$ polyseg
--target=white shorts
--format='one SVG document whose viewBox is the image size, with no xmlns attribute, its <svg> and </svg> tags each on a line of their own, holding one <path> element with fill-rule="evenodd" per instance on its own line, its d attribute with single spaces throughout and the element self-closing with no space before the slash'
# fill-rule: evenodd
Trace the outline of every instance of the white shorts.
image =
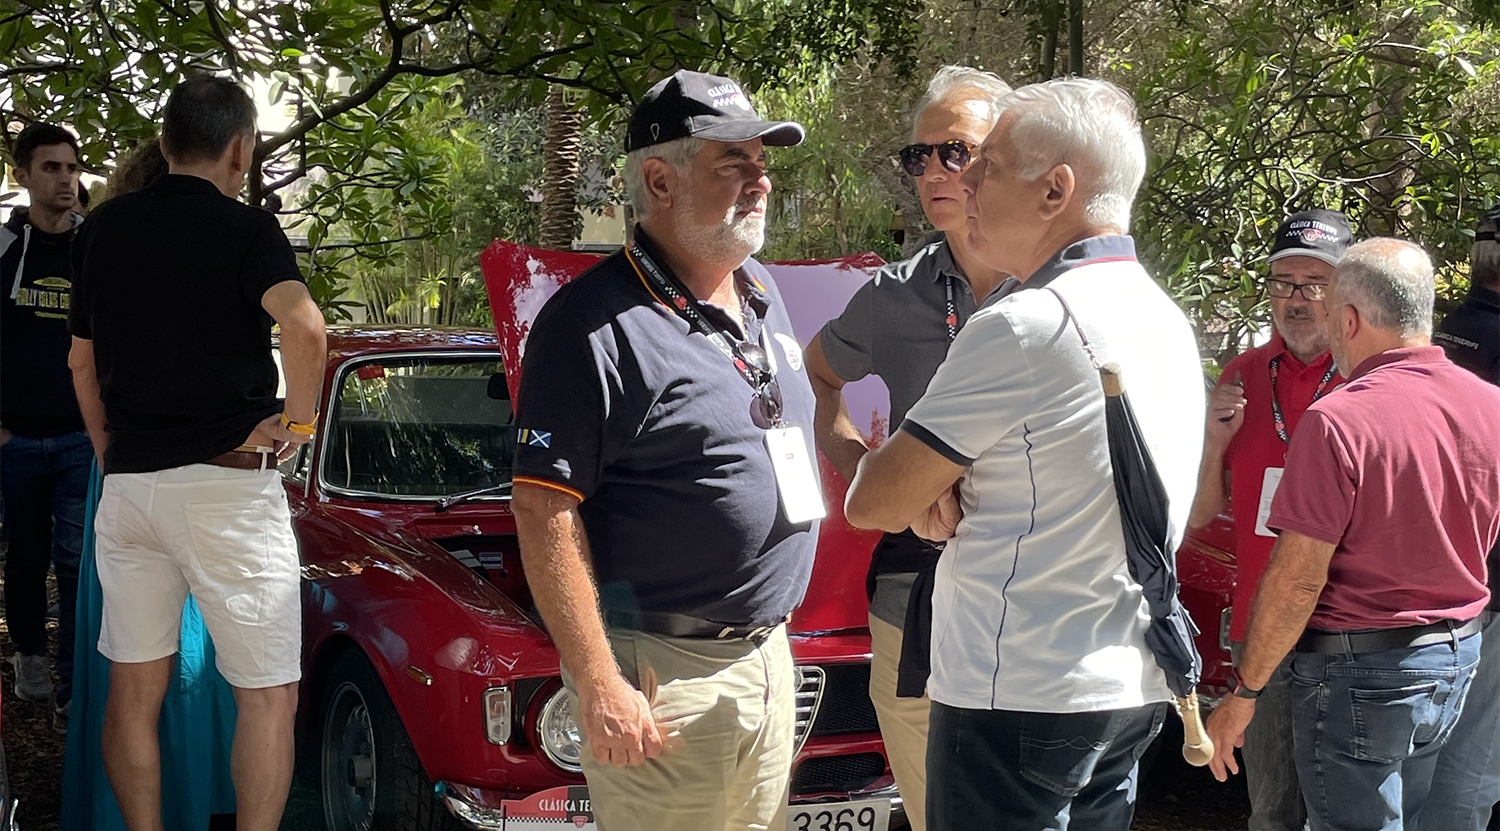
<svg viewBox="0 0 1500 831">
<path fill-rule="evenodd" d="M 217 653 L 216 665 L 230 685 L 251 690 L 297 682 L 301 675 L 300 562 L 286 498 L 278 471 L 244 470 L 197 464 L 150 473 L 107 475 L 96 517 L 96 564 L 104 598 L 98 651 L 115 663 L 143 663 L 169 656 L 177 652 L 182 609 L 189 591 L 196 600 Z"/>
</svg>

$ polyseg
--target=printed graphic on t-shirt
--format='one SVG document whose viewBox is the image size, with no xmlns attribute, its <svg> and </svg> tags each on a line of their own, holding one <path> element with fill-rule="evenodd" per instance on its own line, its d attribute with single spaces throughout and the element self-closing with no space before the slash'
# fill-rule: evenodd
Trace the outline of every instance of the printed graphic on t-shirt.
<svg viewBox="0 0 1500 831">
<path fill-rule="evenodd" d="M 29 281 L 30 285 L 19 288 L 16 295 L 16 304 L 18 308 L 31 310 L 36 317 L 67 320 L 70 302 L 71 281 L 61 277 L 53 276 Z"/>
</svg>

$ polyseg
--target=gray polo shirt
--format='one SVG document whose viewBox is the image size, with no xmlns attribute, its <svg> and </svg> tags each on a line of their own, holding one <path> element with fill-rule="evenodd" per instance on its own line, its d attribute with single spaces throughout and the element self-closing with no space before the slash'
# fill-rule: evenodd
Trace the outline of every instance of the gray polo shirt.
<svg viewBox="0 0 1500 831">
<path fill-rule="evenodd" d="M 854 295 L 841 315 L 827 323 L 818 335 L 829 366 L 843 380 L 851 383 L 872 374 L 882 379 L 890 393 L 890 424 L 893 429 L 902 423 L 908 410 L 921 398 L 948 352 L 950 341 L 947 323 L 946 283 L 951 278 L 957 315 L 956 328 L 961 328 L 981 304 L 972 293 L 967 280 L 957 266 L 945 238 L 922 248 L 912 258 L 884 266 Z M 904 539 L 884 539 L 876 555 L 896 554 L 873 564 L 877 580 L 870 610 L 879 619 L 900 627 L 904 622 L 907 600 L 915 574 L 913 558 L 931 547 L 907 533 Z"/>
</svg>

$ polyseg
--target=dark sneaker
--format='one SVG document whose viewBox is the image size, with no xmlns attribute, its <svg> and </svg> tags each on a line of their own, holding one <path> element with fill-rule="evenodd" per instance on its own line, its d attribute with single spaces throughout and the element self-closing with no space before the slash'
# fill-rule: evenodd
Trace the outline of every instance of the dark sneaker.
<svg viewBox="0 0 1500 831">
<path fill-rule="evenodd" d="M 66 703 L 55 707 L 54 706 L 52 724 L 54 731 L 59 734 L 66 735 L 68 727 L 68 723 L 71 701 Z"/>
<path fill-rule="evenodd" d="M 50 700 L 54 693 L 53 683 L 48 670 L 46 657 L 38 655 L 25 655 L 18 653 L 13 655 L 11 660 L 15 675 L 15 695 L 23 701 L 33 702 Z"/>
</svg>

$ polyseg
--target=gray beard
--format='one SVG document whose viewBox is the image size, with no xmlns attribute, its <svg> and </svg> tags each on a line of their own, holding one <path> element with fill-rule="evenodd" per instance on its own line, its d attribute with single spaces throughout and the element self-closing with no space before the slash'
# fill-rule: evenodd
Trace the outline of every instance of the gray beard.
<svg viewBox="0 0 1500 831">
<path fill-rule="evenodd" d="M 735 268 L 764 246 L 765 217 L 747 217 L 735 222 L 732 209 L 723 219 L 700 225 L 692 220 L 693 204 L 691 198 L 684 194 L 679 209 L 683 221 L 678 224 L 677 231 L 680 244 L 695 258 L 707 262 L 726 262 L 732 260 Z"/>
</svg>

